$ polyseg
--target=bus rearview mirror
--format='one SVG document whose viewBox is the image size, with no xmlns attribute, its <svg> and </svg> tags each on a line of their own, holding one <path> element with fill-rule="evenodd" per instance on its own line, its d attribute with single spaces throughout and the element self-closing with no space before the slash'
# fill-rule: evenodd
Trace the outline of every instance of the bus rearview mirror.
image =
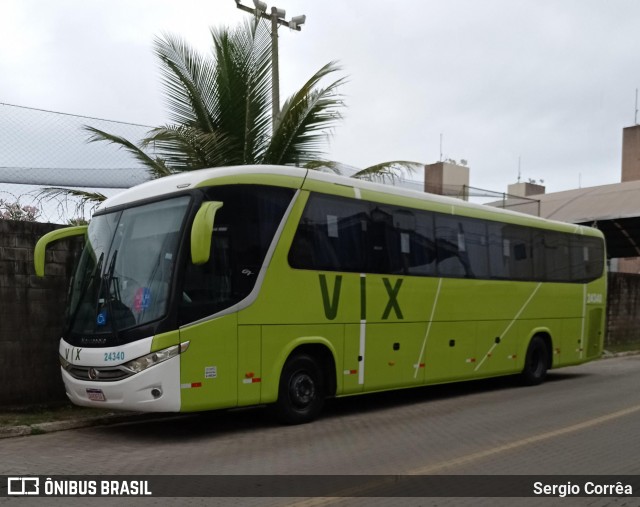
<svg viewBox="0 0 640 507">
<path fill-rule="evenodd" d="M 223 203 L 218 201 L 203 202 L 195 217 L 191 231 L 191 260 L 193 264 L 198 265 L 204 264 L 208 262 L 210 257 L 211 243 L 216 211 L 223 206 Z"/>
<path fill-rule="evenodd" d="M 47 247 L 52 243 L 61 239 L 69 237 L 82 235 L 86 234 L 88 227 L 87 225 L 62 228 L 52 231 L 42 236 L 36 244 L 34 252 L 34 266 L 35 272 L 38 277 L 44 277 L 45 271 L 45 255 Z"/>
</svg>

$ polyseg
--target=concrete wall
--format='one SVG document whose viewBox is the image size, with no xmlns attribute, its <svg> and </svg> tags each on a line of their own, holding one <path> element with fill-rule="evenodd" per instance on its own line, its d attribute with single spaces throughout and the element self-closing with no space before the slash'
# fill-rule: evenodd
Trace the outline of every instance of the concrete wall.
<svg viewBox="0 0 640 507">
<path fill-rule="evenodd" d="M 608 286 L 607 332 L 606 343 L 616 345 L 640 341 L 640 275 L 627 273 L 609 273 Z"/>
<path fill-rule="evenodd" d="M 35 276 L 33 265 L 33 250 L 36 242 L 43 234 L 60 227 L 52 224 L 0 220 L 0 406 L 49 403 L 66 400 L 59 371 L 58 344 L 64 321 L 67 290 L 72 269 L 81 245 L 79 238 L 61 240 L 54 244 L 47 254 L 46 278 L 42 279 Z"/>
</svg>

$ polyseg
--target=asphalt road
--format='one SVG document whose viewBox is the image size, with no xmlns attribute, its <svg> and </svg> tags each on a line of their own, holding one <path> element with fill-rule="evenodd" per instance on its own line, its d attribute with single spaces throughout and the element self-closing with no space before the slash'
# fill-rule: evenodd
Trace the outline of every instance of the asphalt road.
<svg viewBox="0 0 640 507">
<path fill-rule="evenodd" d="M 607 475 L 611 476 L 640 475 L 640 356 L 628 356 L 552 371 L 546 383 L 535 387 L 519 387 L 510 378 L 425 388 L 334 400 L 317 422 L 288 428 L 275 424 L 264 409 L 208 413 L 0 440 L 0 475 L 212 475 L 227 474 L 238 475 L 338 475 L 349 474 L 372 475 Z M 510 499 L 478 501 L 399 499 L 329 499 L 298 501 L 290 498 L 250 499 L 226 499 L 219 505 L 461 505 L 640 505 L 640 498 L 583 499 Z M 176 499 L 140 499 L 150 505 L 175 505 Z M 185 503 L 211 505 L 211 499 L 185 499 Z M 29 499 L 30 505 L 45 505 L 44 499 Z M 111 502 L 115 499 L 92 499 L 91 503 Z M 5 501 L 26 503 L 24 498 Z"/>
</svg>

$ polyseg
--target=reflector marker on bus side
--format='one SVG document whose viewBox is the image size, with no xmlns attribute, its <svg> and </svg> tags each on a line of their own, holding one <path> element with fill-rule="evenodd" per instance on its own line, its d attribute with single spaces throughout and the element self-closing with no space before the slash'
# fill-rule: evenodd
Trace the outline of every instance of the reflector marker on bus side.
<svg viewBox="0 0 640 507">
<path fill-rule="evenodd" d="M 435 313 L 436 307 L 440 293 L 442 284 L 443 278 L 440 278 L 438 284 L 435 297 L 433 302 L 431 314 L 428 322 L 426 331 L 425 335 L 419 356 L 418 360 L 416 364 L 414 364 L 415 371 L 414 372 L 414 379 L 417 378 L 418 371 L 420 367 L 423 367 L 423 358 L 428 338 Z"/>
<path fill-rule="evenodd" d="M 200 382 L 196 382 L 194 383 L 185 383 L 180 385 L 180 387 L 181 389 L 198 388 L 202 387 L 202 383 Z"/>
<path fill-rule="evenodd" d="M 535 295 L 542 285 L 542 282 L 539 282 L 532 293 L 517 313 L 516 315 L 503 332 L 499 337 L 500 341 L 501 342 L 507 334 L 515 322 L 519 319 L 521 315 L 532 300 Z M 474 371 L 476 371 L 481 367 L 497 345 L 499 343 L 494 343 L 491 347 L 487 353 L 483 358 L 477 365 Z"/>
<path fill-rule="evenodd" d="M 245 373 L 245 378 L 241 381 L 245 384 L 247 384 L 260 383 L 262 378 L 256 377 L 254 372 L 249 372 Z"/>
<path fill-rule="evenodd" d="M 358 370 L 344 370 L 344 375 L 354 375 L 358 373 Z"/>
</svg>

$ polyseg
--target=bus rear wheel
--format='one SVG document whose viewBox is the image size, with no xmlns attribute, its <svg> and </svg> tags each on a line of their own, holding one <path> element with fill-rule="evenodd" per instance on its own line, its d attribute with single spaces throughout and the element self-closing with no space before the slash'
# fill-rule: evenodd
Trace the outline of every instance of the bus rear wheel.
<svg viewBox="0 0 640 507">
<path fill-rule="evenodd" d="M 287 424 L 300 424 L 312 421 L 320 414 L 324 404 L 324 380 L 322 370 L 317 362 L 313 357 L 306 354 L 297 354 L 288 359 L 282 371 L 279 386 L 278 399 L 274 407 L 276 416 L 280 422 Z"/>
<path fill-rule="evenodd" d="M 549 351 L 545 340 L 540 336 L 534 336 L 530 343 L 526 354 L 524 367 L 520 377 L 523 384 L 529 386 L 541 384 L 545 379 L 550 366 L 549 361 Z"/>
</svg>

